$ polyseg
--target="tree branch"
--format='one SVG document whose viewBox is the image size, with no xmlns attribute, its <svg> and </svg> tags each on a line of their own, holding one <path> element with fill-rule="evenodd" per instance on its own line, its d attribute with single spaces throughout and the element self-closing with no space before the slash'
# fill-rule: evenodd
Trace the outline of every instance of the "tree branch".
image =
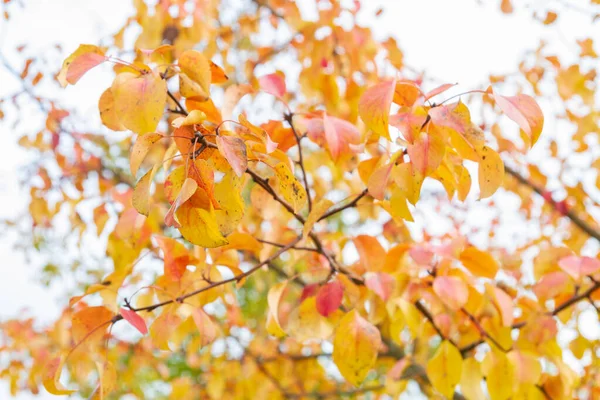
<svg viewBox="0 0 600 400">
<path fill-rule="evenodd" d="M 307 194 L 309 213 L 312 209 L 312 199 L 310 193 L 310 189 L 307 178 L 307 174 L 305 169 L 301 143 L 301 139 L 293 123 L 293 113 L 286 113 L 283 118 L 288 122 L 295 137 L 297 144 L 298 148 L 299 158 L 298 162 L 300 166 L 302 172 L 304 185 Z"/>
<path fill-rule="evenodd" d="M 131 308 L 131 310 L 136 312 L 143 311 L 150 312 L 160 307 L 176 302 L 180 303 L 188 298 L 203 292 L 228 283 L 234 282 L 238 282 L 242 279 L 247 277 L 252 274 L 265 265 L 267 265 L 284 253 L 290 249 L 302 239 L 301 235 L 287 245 L 280 249 L 278 251 L 268 258 L 247 271 L 231 278 L 216 282 L 204 287 L 173 299 L 154 304 L 149 306 L 137 308 Z M 114 322 L 124 319 L 119 315 Z"/>
<path fill-rule="evenodd" d="M 570 219 L 572 223 L 573 223 L 583 231 L 595 239 L 600 242 L 600 230 L 590 225 L 577 214 L 572 208 L 568 208 L 565 210 L 559 210 L 556 202 L 547 196 L 547 192 L 544 188 L 539 186 L 526 178 L 518 172 L 505 164 L 505 171 L 522 184 L 529 187 L 546 200 L 556 211 Z"/>
<path fill-rule="evenodd" d="M 356 206 L 359 200 L 366 196 L 368 194 L 368 190 L 366 187 L 360 194 L 356 196 L 354 200 L 347 204 L 334 209 L 327 212 L 321 216 L 318 220 L 319 221 L 326 219 L 346 209 L 351 208 Z"/>
</svg>

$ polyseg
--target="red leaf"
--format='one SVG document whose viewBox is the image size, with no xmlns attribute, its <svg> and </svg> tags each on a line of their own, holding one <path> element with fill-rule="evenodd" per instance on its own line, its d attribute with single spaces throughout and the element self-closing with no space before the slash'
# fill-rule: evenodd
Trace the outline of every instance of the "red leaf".
<svg viewBox="0 0 600 400">
<path fill-rule="evenodd" d="M 259 83 L 261 90 L 280 98 L 286 93 L 286 86 L 284 78 L 281 73 L 271 73 L 273 74 L 266 75 L 259 78 Z"/>
<path fill-rule="evenodd" d="M 317 294 L 316 299 L 316 307 L 318 312 L 323 316 L 327 317 L 333 312 L 338 309 L 342 302 L 343 296 L 343 287 L 341 283 L 337 281 L 333 281 L 320 288 Z"/>
<path fill-rule="evenodd" d="M 138 315 L 135 311 L 126 309 L 124 308 L 120 308 L 120 312 L 121 316 L 140 332 L 140 333 L 144 335 L 148 333 L 148 329 L 145 322 L 143 318 Z"/>
<path fill-rule="evenodd" d="M 503 96 L 494 94 L 494 98 L 496 103 L 507 116 L 519 125 L 522 130 L 529 136 L 531 142 L 530 146 L 534 145 L 538 139 L 542 131 L 544 122 L 544 117 L 541 109 L 535 100 L 530 96 L 522 94 L 515 96 Z"/>
<path fill-rule="evenodd" d="M 304 301 L 307 298 L 314 296 L 317 292 L 319 288 L 318 284 L 311 284 L 304 286 L 300 298 L 300 302 Z"/>
<path fill-rule="evenodd" d="M 217 136 L 216 139 L 218 148 L 220 152 L 226 159 L 229 163 L 238 177 L 242 176 L 246 170 L 247 166 L 247 153 L 246 146 L 243 140 L 237 137 L 229 136 Z"/>
</svg>

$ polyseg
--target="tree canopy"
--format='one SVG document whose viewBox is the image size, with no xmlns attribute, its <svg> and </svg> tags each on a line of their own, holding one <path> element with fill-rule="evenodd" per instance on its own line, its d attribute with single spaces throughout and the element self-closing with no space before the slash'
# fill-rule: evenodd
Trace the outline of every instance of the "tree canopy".
<svg viewBox="0 0 600 400">
<path fill-rule="evenodd" d="M 82 43 L 77 49 L 54 49 L 65 59 L 61 66 L 25 55 L 19 67 L 2 58 L 3 67 L 22 82 L 22 90 L 0 101 L 0 117 L 14 124 L 21 145 L 33 155 L 21 178 L 29 193 L 27 215 L 2 222 L 5 228 L 22 236 L 18 247 L 48 259 L 40 274 L 48 285 L 67 276 L 76 282 L 74 291 L 65 291 L 62 315 L 47 325 L 25 316 L 0 322 L 0 378 L 8 382 L 13 393 L 75 394 L 94 399 L 281 399 L 392 398 L 419 393 L 430 398 L 483 399 L 545 399 L 600 398 L 599 343 L 581 332 L 584 324 L 598 324 L 600 294 L 599 159 L 598 56 L 592 34 L 570 45 L 570 58 L 551 53 L 545 43 L 526 55 L 513 73 L 493 76 L 479 87 L 463 87 L 450 80 L 429 75 L 406 64 L 403 51 L 393 37 L 382 39 L 360 23 L 361 1 L 315 0 L 316 19 L 307 17 L 300 2 L 281 0 L 133 1 L 133 13 L 116 33 L 100 43 Z M 86 123 L 70 108 L 35 91 L 42 79 L 61 91 L 95 76 L 101 69 L 112 74 L 99 98 L 89 94 L 89 104 L 96 104 L 102 125 Z M 552 26 L 564 11 L 582 12 L 597 29 L 600 12 L 599 0 L 571 3 L 558 1 L 555 8 L 524 7 L 501 0 L 497 12 L 526 14 L 535 24 Z M 31 116 L 21 111 L 23 102 L 37 105 L 44 122 L 40 130 L 21 132 L 18 127 Z M 4 0 L 6 22 L 23 6 L 18 1 Z M 534 163 L 528 155 L 534 148 L 540 155 Z M 66 255 L 58 260 L 51 258 L 57 250 Z"/>
</svg>

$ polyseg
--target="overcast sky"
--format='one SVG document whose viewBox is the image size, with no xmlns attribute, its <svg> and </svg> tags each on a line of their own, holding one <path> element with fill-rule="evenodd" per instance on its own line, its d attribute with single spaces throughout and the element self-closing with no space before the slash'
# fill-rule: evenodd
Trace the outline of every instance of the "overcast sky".
<svg viewBox="0 0 600 400">
<path fill-rule="evenodd" d="M 478 5 L 475 0 L 385 0 L 364 2 L 362 24 L 373 25 L 373 11 L 383 5 L 386 11 L 377 21 L 376 32 L 383 37 L 390 34 L 396 37 L 409 65 L 418 69 L 424 69 L 430 74 L 447 82 L 459 82 L 463 88 L 475 87 L 487 81 L 489 74 L 500 74 L 514 71 L 524 52 L 536 48 L 541 38 L 546 38 L 558 54 L 569 55 L 566 43 L 573 44 L 576 38 L 592 36 L 589 19 L 574 10 L 561 13 L 557 24 L 549 28 L 533 21 L 528 10 L 520 14 L 504 15 L 499 12 L 498 1 L 485 1 L 486 6 Z M 29 0 L 24 2 L 26 12 L 16 10 L 9 22 L 0 20 L 0 52 L 18 68 L 22 67 L 12 51 L 16 45 L 25 44 L 41 53 L 54 44 L 60 43 L 67 55 L 81 43 L 95 43 L 117 30 L 131 12 L 130 0 Z M 50 290 L 35 283 L 34 277 L 41 266 L 27 263 L 22 255 L 12 249 L 10 241 L 3 238 L 0 243 L 0 319 L 17 316 L 23 308 L 31 315 L 44 321 L 52 321 L 64 306 L 58 299 L 61 290 Z M 0 218 L 11 216 L 23 207 L 24 201 L 15 174 L 27 157 L 15 142 L 26 127 L 22 126 L 15 132 L 10 125 L 0 123 Z M 68 104 L 76 105 L 82 115 L 97 113 L 97 98 L 107 85 L 109 73 L 93 71 L 96 78 L 82 78 L 82 85 L 72 86 L 60 93 L 52 93 L 52 97 L 66 99 Z M 18 82 L 0 66 L 0 98 L 19 90 Z M 20 395 L 18 399 L 47 399 L 55 397 Z M 0 385 L 0 399 L 9 398 L 6 386 Z M 571 5 L 586 1 L 570 0 Z M 31 121 L 34 127 L 40 121 Z M 600 33 L 596 25 L 596 37 Z"/>
</svg>

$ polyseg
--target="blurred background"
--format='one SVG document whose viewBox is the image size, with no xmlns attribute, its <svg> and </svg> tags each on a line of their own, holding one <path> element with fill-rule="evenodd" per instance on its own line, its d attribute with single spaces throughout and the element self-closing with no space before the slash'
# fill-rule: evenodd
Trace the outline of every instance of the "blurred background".
<svg viewBox="0 0 600 400">
<path fill-rule="evenodd" d="M 98 69 L 84 77 L 76 86 L 60 89 L 48 74 L 35 86 L 20 79 L 29 59 L 33 61 L 29 75 L 34 76 L 38 71 L 58 71 L 64 58 L 81 43 L 102 44 L 114 35 L 133 13 L 132 2 L 119 0 L 13 0 L 0 6 L 11 18 L 0 20 L 0 159 L 0 220 L 11 222 L 0 226 L 0 321 L 13 317 L 32 316 L 40 326 L 57 318 L 68 299 L 65 294 L 75 292 L 80 272 L 60 274 L 53 270 L 78 258 L 77 249 L 68 243 L 69 239 L 59 224 L 48 241 L 39 243 L 39 251 L 31 251 L 31 221 L 27 211 L 31 162 L 37 156 L 19 144 L 23 137 L 43 129 L 47 111 L 31 98 L 37 96 L 55 100 L 78 115 L 79 125 L 70 128 L 83 133 L 87 127 L 101 127 L 96 102 L 112 77 L 110 69 Z M 509 1 L 382 0 L 363 2 L 359 22 L 373 29 L 377 38 L 394 37 L 403 51 L 405 65 L 434 82 L 458 82 L 460 90 L 485 89 L 494 76 L 509 77 L 502 89 L 506 94 L 519 86 L 519 81 L 510 82 L 510 76 L 519 76 L 538 62 L 540 51 L 559 57 L 563 65 L 579 63 L 582 73 L 598 68 L 598 57 L 582 57 L 582 52 L 600 51 L 598 44 L 588 40 L 600 37 L 600 25 L 594 17 L 599 8 L 586 0 L 538 1 L 517 1 L 511 13 Z M 558 97 L 553 93 L 539 99 L 547 121 L 542 139 L 525 158 L 551 177 L 547 187 L 557 189 L 558 198 L 565 194 L 563 182 L 581 183 L 591 199 L 600 199 L 596 184 L 597 172 L 589 167 L 600 154 L 597 137 L 588 139 L 589 149 L 572 157 L 570 168 L 561 176 L 562 165 L 547 156 L 552 142 L 567 154 L 573 147 L 572 136 L 577 130 L 577 120 L 564 117 L 569 113 L 589 107 L 584 103 Z M 509 216 L 518 209 L 518 202 L 512 197 L 499 194 L 495 201 L 506 210 L 507 224 L 501 228 L 507 241 L 515 243 L 514 236 L 527 235 L 527 227 Z M 488 203 L 473 201 L 465 208 L 464 223 L 485 225 L 499 215 L 486 213 Z M 440 211 L 430 201 L 418 205 L 418 223 L 435 232 Z M 104 262 L 104 246 L 89 238 L 86 257 L 89 263 Z M 582 323 L 582 332 L 590 341 L 600 338 L 597 316 L 590 315 L 590 323 Z M 598 100 L 595 77 L 579 84 Z M 297 1 L 306 16 L 316 15 L 312 1 Z M 233 10 L 246 7 L 252 2 L 225 0 Z M 0 382 L 0 399 L 10 398 L 7 385 Z M 589 122 L 597 129 L 598 113 Z M 546 86 L 552 91 L 556 82 L 551 80 Z M 596 252 L 595 244 L 588 244 L 589 252 Z M 595 208 L 589 210 L 596 218 L 600 215 Z M 34 396 L 20 395 L 17 399 L 28 399 Z M 51 398 L 42 393 L 37 399 Z M 0 371 L 4 361 L 0 353 Z M 563 78 L 577 80 L 576 75 Z M 118 135 L 105 129 L 107 135 Z"/>
</svg>

